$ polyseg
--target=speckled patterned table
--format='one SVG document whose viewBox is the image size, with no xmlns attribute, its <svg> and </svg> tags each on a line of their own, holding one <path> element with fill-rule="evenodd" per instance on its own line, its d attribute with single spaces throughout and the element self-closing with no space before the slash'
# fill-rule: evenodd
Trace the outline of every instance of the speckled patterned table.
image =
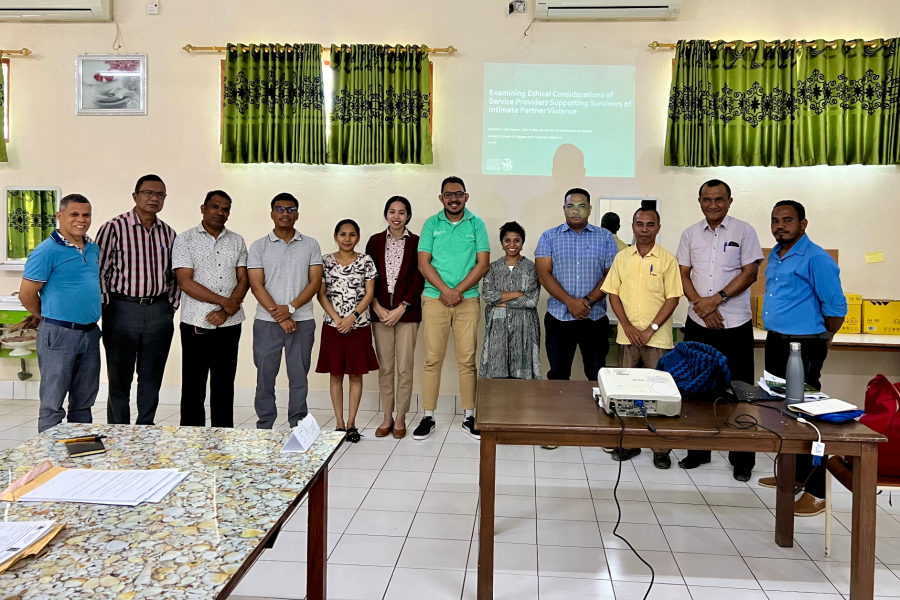
<svg viewBox="0 0 900 600">
<path fill-rule="evenodd" d="M 141 598 L 207 600 L 226 598 L 297 507 L 305 493 L 310 493 L 308 579 L 309 599 L 325 598 L 325 577 L 328 462 L 342 442 L 344 433 L 322 433 L 308 454 L 280 454 L 286 431 L 185 427 L 63 424 L 0 454 L 0 489 L 44 460 L 69 468 L 125 469 L 181 468 L 191 474 L 160 503 L 129 507 L 81 504 L 0 502 L 0 517 L 10 521 L 50 519 L 66 523 L 66 527 L 48 546 L 48 552 L 37 559 L 25 559 L 0 576 L 0 599 L 54 600 L 97 599 L 134 600 Z M 58 440 L 88 434 L 106 434 L 106 454 L 70 459 Z"/>
</svg>

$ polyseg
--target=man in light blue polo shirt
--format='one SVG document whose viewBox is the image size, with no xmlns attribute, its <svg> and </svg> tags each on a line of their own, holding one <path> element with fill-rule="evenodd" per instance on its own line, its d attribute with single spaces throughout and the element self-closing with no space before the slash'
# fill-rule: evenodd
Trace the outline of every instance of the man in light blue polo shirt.
<svg viewBox="0 0 900 600">
<path fill-rule="evenodd" d="M 426 282 L 423 297 L 423 328 L 425 347 L 425 362 L 423 372 L 423 402 L 424 416 L 412 437 L 417 440 L 427 439 L 436 428 L 434 416 L 439 393 L 442 367 L 446 353 L 449 334 L 453 331 L 458 368 L 461 403 L 466 415 L 461 428 L 473 437 L 480 440 L 480 434 L 475 428 L 475 395 L 477 380 L 476 354 L 477 332 L 481 311 L 478 283 L 488 271 L 490 259 L 490 244 L 484 222 L 465 208 L 469 196 L 462 179 L 452 176 L 443 181 L 439 198 L 444 207 L 442 211 L 430 217 L 423 226 L 418 248 L 418 264 Z"/>
<path fill-rule="evenodd" d="M 101 294 L 99 274 L 100 248 L 85 235 L 91 224 L 91 205 L 86 197 L 76 194 L 70 194 L 61 199 L 56 217 L 59 227 L 30 254 L 24 270 L 19 299 L 31 316 L 29 326 L 39 325 L 37 340 L 38 363 L 41 374 L 38 432 L 53 428 L 67 416 L 62 404 L 68 394 L 68 423 L 92 423 L 91 410 L 99 390 L 100 358 L 99 344 L 101 333 L 97 323 L 101 315 Z"/>
<path fill-rule="evenodd" d="M 778 243 L 769 254 L 766 272 L 766 286 L 763 301 L 763 322 L 768 332 L 765 349 L 765 369 L 774 376 L 785 377 L 791 342 L 800 342 L 805 374 L 805 383 L 816 389 L 821 389 L 820 376 L 831 338 L 842 327 L 847 311 L 847 304 L 841 285 L 839 267 L 827 252 L 812 242 L 805 233 L 808 223 L 803 205 L 796 201 L 786 200 L 776 203 L 771 216 L 771 230 Z M 795 516 L 816 516 L 825 510 L 825 458 L 819 467 L 813 467 L 811 455 L 798 455 L 796 461 L 796 481 L 805 486 L 805 492 L 795 502 Z M 760 479 L 760 486 L 776 488 L 775 477 Z"/>
</svg>

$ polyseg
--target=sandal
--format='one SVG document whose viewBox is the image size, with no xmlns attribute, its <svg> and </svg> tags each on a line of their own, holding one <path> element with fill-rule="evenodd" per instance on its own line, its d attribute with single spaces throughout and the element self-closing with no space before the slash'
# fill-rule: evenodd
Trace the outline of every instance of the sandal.
<svg viewBox="0 0 900 600">
<path fill-rule="evenodd" d="M 334 432 L 341 432 L 346 433 L 347 430 L 344 428 L 336 428 L 335 427 Z"/>
<path fill-rule="evenodd" d="M 347 430 L 347 441 L 354 443 L 358 443 L 362 436 L 356 427 L 349 427 Z"/>
</svg>

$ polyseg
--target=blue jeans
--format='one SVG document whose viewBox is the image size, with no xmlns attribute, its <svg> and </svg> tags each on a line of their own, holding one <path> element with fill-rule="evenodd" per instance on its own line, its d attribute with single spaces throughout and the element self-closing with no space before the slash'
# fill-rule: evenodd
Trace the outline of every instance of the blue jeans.
<svg viewBox="0 0 900 600">
<path fill-rule="evenodd" d="M 42 322 L 39 327 L 36 341 L 38 362 L 41 375 L 40 390 L 40 407 L 38 429 L 40 433 L 61 423 L 66 416 L 66 412 L 62 407 L 67 394 L 69 398 L 68 423 L 92 423 L 91 411 L 99 390 L 101 329 L 97 327 L 90 331 L 73 330 Z"/>
</svg>

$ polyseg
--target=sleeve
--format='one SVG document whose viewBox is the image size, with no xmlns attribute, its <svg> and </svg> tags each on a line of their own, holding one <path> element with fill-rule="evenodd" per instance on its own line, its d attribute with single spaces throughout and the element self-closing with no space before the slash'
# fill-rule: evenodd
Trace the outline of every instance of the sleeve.
<svg viewBox="0 0 900 600">
<path fill-rule="evenodd" d="M 761 261 L 765 258 L 759 241 L 757 233 L 753 227 L 748 225 L 744 230 L 741 242 L 741 265 L 744 266 L 756 262 Z"/>
<path fill-rule="evenodd" d="M 42 243 L 30 254 L 26 262 L 23 274 L 23 279 L 40 283 L 45 283 L 49 280 L 53 267 L 53 260 L 51 254 Z"/>
<path fill-rule="evenodd" d="M 499 288 L 499 284 L 495 267 L 491 264 L 488 271 L 485 275 L 482 280 L 481 297 L 487 305 L 494 306 L 498 304 L 502 296 L 502 292 Z"/>
<path fill-rule="evenodd" d="M 604 271 L 610 269 L 615 258 L 619 251 L 615 239 L 611 233 L 605 230 L 603 230 L 606 234 L 604 243 L 605 249 L 604 256 L 605 254 L 605 260 L 603 266 Z"/>
<path fill-rule="evenodd" d="M 690 248 L 690 227 L 682 232 L 676 253 L 676 258 L 678 266 L 692 267 Z M 742 255 L 743 253 L 743 241 L 742 243 Z M 757 241 L 757 246 L 759 245 Z"/>
<path fill-rule="evenodd" d="M 248 253 L 246 245 L 243 237 L 240 237 L 240 246 L 238 259 L 237 263 L 237 267 L 246 267 L 248 262 Z"/>
<path fill-rule="evenodd" d="M 170 263 L 167 274 L 169 290 L 168 295 L 168 300 L 170 305 L 173 310 L 177 310 L 180 304 L 181 290 L 170 259 Z M 171 230 L 171 238 L 173 247 L 176 238 L 174 230 Z M 173 248 L 170 249 L 170 258 L 172 255 Z"/>
<path fill-rule="evenodd" d="M 621 254 L 616 256 L 601 288 L 602 291 L 607 294 L 619 295 L 622 282 L 620 272 L 622 259 L 620 258 Z"/>
<path fill-rule="evenodd" d="M 411 305 L 421 303 L 421 299 L 424 289 L 425 280 L 418 268 L 417 259 L 418 248 L 412 255 L 410 264 L 408 270 L 409 284 L 407 287 L 406 294 L 402 300 Z"/>
<path fill-rule="evenodd" d="M 476 253 L 483 252 L 490 252 L 491 248 L 486 226 L 483 220 L 479 218 L 475 218 L 475 229 Z"/>
<path fill-rule="evenodd" d="M 173 244 L 172 257 L 172 270 L 182 268 L 194 269 L 194 261 L 188 244 L 185 238 L 187 232 L 177 236 Z"/>
<path fill-rule="evenodd" d="M 820 303 L 823 316 L 828 317 L 843 317 L 847 315 L 848 309 L 847 302 L 842 290 L 839 267 L 829 255 L 813 257 L 809 262 L 810 276 L 816 296 Z"/>
<path fill-rule="evenodd" d="M 664 280 L 665 294 L 666 299 L 679 298 L 684 296 L 682 280 L 678 263 L 674 256 L 669 255 L 667 268 L 665 270 L 665 276 Z"/>
<path fill-rule="evenodd" d="M 100 273 L 101 299 L 103 304 L 107 304 L 109 300 L 108 282 L 112 275 L 113 267 L 113 261 L 116 251 L 118 243 L 113 227 L 107 221 L 100 229 L 96 241 L 100 251 L 99 269 Z"/>
<path fill-rule="evenodd" d="M 433 247 L 434 217 L 429 217 L 423 226 L 418 246 L 418 252 L 423 252 L 432 253 Z"/>
<path fill-rule="evenodd" d="M 537 274 L 536 268 L 532 262 L 529 266 L 529 273 L 524 296 L 509 301 L 505 304 L 508 308 L 519 309 L 527 309 L 536 308 L 539 300 L 541 288 Z"/>
<path fill-rule="evenodd" d="M 367 254 L 364 261 L 364 280 L 368 281 L 376 279 L 378 275 L 377 269 L 374 261 L 371 256 Z"/>
<path fill-rule="evenodd" d="M 369 256 L 374 258 L 375 247 L 374 240 L 374 235 L 368 239 L 366 244 L 364 253 Z"/>
<path fill-rule="evenodd" d="M 320 246 L 317 240 L 310 238 L 312 243 L 310 260 L 309 262 L 309 266 L 324 265 L 322 252 L 321 251 Z"/>
<path fill-rule="evenodd" d="M 262 240 L 258 240 L 251 244 L 248 254 L 247 263 L 247 269 L 263 269 L 263 262 L 262 243 L 265 238 Z"/>
<path fill-rule="evenodd" d="M 535 258 L 550 257 L 552 256 L 551 239 L 551 229 L 542 233 L 540 237 L 534 253 Z"/>
</svg>

